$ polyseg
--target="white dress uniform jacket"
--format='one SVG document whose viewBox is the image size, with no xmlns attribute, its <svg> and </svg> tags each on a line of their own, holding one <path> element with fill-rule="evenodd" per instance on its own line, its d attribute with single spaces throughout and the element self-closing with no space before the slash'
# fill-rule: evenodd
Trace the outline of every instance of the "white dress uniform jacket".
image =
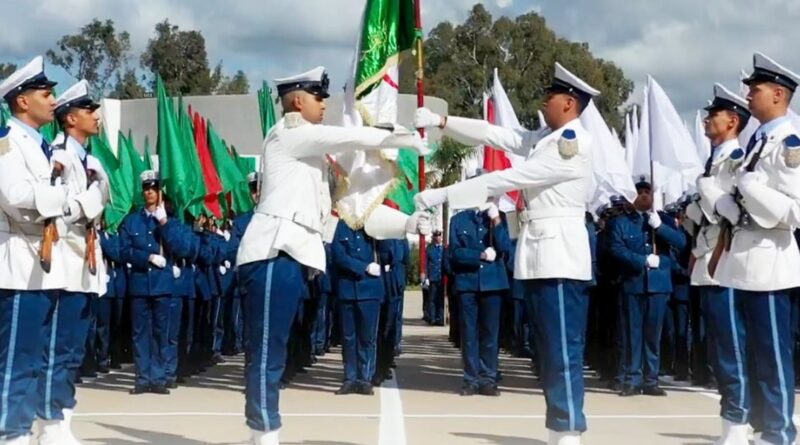
<svg viewBox="0 0 800 445">
<path fill-rule="evenodd" d="M 484 144 L 527 157 L 526 161 L 513 168 L 484 175 L 448 188 L 449 201 L 451 205 L 465 197 L 462 207 L 476 207 L 482 204 L 487 196 L 498 196 L 513 190 L 523 190 L 527 208 L 520 216 L 523 226 L 520 232 L 515 258 L 514 278 L 523 280 L 556 278 L 587 281 L 592 279 L 591 254 L 584 216 L 592 180 L 592 138 L 576 118 L 555 131 L 524 131 L 507 129 L 492 125 L 484 121 L 452 117 L 448 117 L 445 133 L 466 144 Z M 574 138 L 564 138 L 567 130 L 574 134 Z"/>
<path fill-rule="evenodd" d="M 78 218 L 71 216 L 61 219 L 57 224 L 61 240 L 57 245 L 63 252 L 66 263 L 66 290 L 72 292 L 81 292 L 102 295 L 106 294 L 107 273 L 100 246 L 99 238 L 95 244 L 95 251 L 97 267 L 97 275 L 91 275 L 86 259 L 86 246 L 87 224 L 93 223 L 96 218 L 100 217 L 107 200 L 107 195 L 100 190 L 100 183 L 87 188 L 88 180 L 82 159 L 88 156 L 84 148 L 74 138 L 68 138 L 65 148 L 70 154 L 71 164 L 69 171 L 63 178 L 63 183 L 67 190 L 69 197 L 75 199 L 80 203 L 82 216 Z M 64 144 L 64 137 L 62 133 L 54 141 L 54 145 Z"/>
<path fill-rule="evenodd" d="M 701 199 L 690 204 L 686 213 L 695 225 L 700 226 L 692 253 L 696 260 L 691 273 L 691 286 L 712 286 L 719 285 L 718 281 L 709 274 L 708 266 L 720 236 L 720 216 L 716 213 L 715 206 L 718 193 L 734 194 L 736 172 L 744 160 L 743 151 L 737 138 L 723 143 L 714 149 L 710 174 L 713 179 L 713 190 L 697 187 Z M 740 159 L 731 159 L 732 153 L 735 157 L 741 154 Z M 737 149 L 742 152 L 734 154 Z"/>
<path fill-rule="evenodd" d="M 330 216 L 331 200 L 328 187 L 324 180 L 323 170 L 327 168 L 325 154 L 384 148 L 400 148 L 414 145 L 415 138 L 409 134 L 395 135 L 390 131 L 367 127 L 353 127 L 349 128 L 311 124 L 303 119 L 299 113 L 288 113 L 273 128 L 264 140 L 262 162 L 262 192 L 251 222 L 248 226 L 242 239 L 237 256 L 238 265 L 275 258 L 280 252 L 284 252 L 305 266 L 324 272 L 326 263 L 322 234 L 326 219 Z"/>
<path fill-rule="evenodd" d="M 761 142 L 748 154 L 737 176 L 737 185 L 743 198 L 742 203 L 749 217 L 750 223 L 735 230 L 731 250 L 722 256 L 719 267 L 718 278 L 721 285 L 736 289 L 752 291 L 776 291 L 800 286 L 800 253 L 792 231 L 800 225 L 800 140 L 794 127 L 790 120 L 784 118 L 781 123 L 768 131 L 761 157 L 755 168 L 756 175 L 744 175 L 745 167 L 757 152 Z"/>
</svg>

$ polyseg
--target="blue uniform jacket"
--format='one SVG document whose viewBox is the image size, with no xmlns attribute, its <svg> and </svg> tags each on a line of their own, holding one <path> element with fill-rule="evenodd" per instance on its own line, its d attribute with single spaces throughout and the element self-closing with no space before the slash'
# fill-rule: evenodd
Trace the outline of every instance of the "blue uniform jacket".
<svg viewBox="0 0 800 445">
<path fill-rule="evenodd" d="M 408 244 L 406 240 L 384 240 L 378 242 L 379 255 L 381 264 L 385 290 L 387 298 L 391 299 L 402 298 L 405 286 L 405 269 L 409 254 L 408 251 Z M 387 264 L 390 268 L 389 272 L 384 271 Z"/>
<path fill-rule="evenodd" d="M 162 226 L 153 218 L 147 215 L 144 208 L 125 217 L 119 232 L 121 256 L 123 261 L 131 264 L 128 280 L 128 295 L 133 296 L 157 296 L 172 295 L 175 290 L 175 282 L 172 269 L 172 255 L 188 256 L 192 246 L 191 239 L 183 235 L 180 222 L 173 218 L 168 219 L 166 224 Z M 165 268 L 157 268 L 148 261 L 151 254 L 162 254 L 160 245 L 163 245 L 163 255 L 167 261 Z"/>
<path fill-rule="evenodd" d="M 173 261 L 181 270 L 181 274 L 179 278 L 175 280 L 175 289 L 174 296 L 178 297 L 191 298 L 195 298 L 195 263 L 199 254 L 200 246 L 199 240 L 187 223 L 181 223 L 180 227 L 181 236 L 188 238 L 190 241 L 190 247 L 187 252 L 182 252 L 187 255 L 178 255 L 173 252 Z M 176 233 L 179 230 L 175 229 Z"/>
<path fill-rule="evenodd" d="M 220 273 L 218 266 L 215 269 L 219 290 L 219 294 L 223 297 L 231 297 L 233 292 L 235 274 L 233 268 L 236 260 L 236 256 L 238 248 L 238 241 L 236 243 L 232 234 L 229 240 L 225 241 L 224 237 L 219 237 L 218 242 L 221 250 L 222 262 L 227 260 L 231 267 L 226 271 L 224 275 Z"/>
<path fill-rule="evenodd" d="M 513 251 L 506 224 L 500 224 L 490 229 L 491 223 L 486 213 L 473 210 L 461 211 L 450 220 L 450 235 L 449 256 L 450 268 L 454 277 L 454 291 L 461 292 L 495 291 L 509 289 L 507 266 L 507 260 Z M 493 247 L 497 254 L 495 261 L 489 262 L 480 259 L 481 254 L 489 247 Z"/>
<path fill-rule="evenodd" d="M 384 294 L 383 278 L 381 276 L 375 277 L 368 275 L 366 271 L 368 264 L 378 261 L 376 249 L 377 243 L 362 230 L 354 231 L 341 221 L 337 225 L 331 248 L 336 272 L 334 287 L 337 293 L 337 297 L 342 301 L 383 300 Z"/>
<path fill-rule="evenodd" d="M 610 220 L 607 227 L 611 254 L 620 266 L 620 272 L 624 292 L 632 294 L 661 293 L 671 293 L 673 288 L 671 278 L 672 270 L 671 249 L 685 249 L 687 242 L 686 237 L 676 226 L 673 219 L 666 215 L 662 214 L 662 225 L 655 231 L 656 247 L 660 260 L 659 269 L 650 269 L 646 267 L 646 257 L 653 252 L 652 241 L 652 235 L 653 231 L 647 223 L 647 217 L 636 212 L 620 215 Z"/>
<path fill-rule="evenodd" d="M 426 256 L 427 260 L 426 267 L 426 277 L 431 281 L 442 281 L 444 276 L 448 273 L 448 266 L 445 246 L 441 245 L 429 244 L 426 249 Z"/>
<path fill-rule="evenodd" d="M 205 301 L 210 300 L 215 296 L 219 295 L 219 286 L 217 278 L 218 272 L 218 267 L 224 260 L 224 256 L 225 252 L 221 242 L 225 239 L 217 235 L 207 231 L 203 231 L 194 233 L 199 239 L 200 247 L 206 255 L 202 256 L 198 255 L 197 262 L 197 266 L 195 270 L 195 282 L 197 294 L 197 298 Z"/>
<path fill-rule="evenodd" d="M 99 231 L 98 236 L 103 256 L 106 262 L 109 279 L 107 286 L 107 293 L 102 297 L 107 298 L 125 298 L 127 277 L 126 270 L 126 264 L 122 259 L 122 253 L 120 247 L 120 240 L 118 234 L 110 234 L 104 231 Z"/>
</svg>

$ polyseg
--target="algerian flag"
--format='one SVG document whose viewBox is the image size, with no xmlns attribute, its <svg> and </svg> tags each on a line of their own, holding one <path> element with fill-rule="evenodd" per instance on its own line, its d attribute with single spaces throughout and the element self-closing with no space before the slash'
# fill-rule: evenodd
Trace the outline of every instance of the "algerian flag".
<svg viewBox="0 0 800 445">
<path fill-rule="evenodd" d="M 258 90 L 258 100 L 260 116 L 260 120 L 262 131 L 262 136 L 265 137 L 271 128 L 275 125 L 277 121 L 272 98 L 272 91 L 267 82 L 264 81 L 261 89 Z"/>
<path fill-rule="evenodd" d="M 355 53 L 352 76 L 347 84 L 344 107 L 344 126 L 372 125 L 397 122 L 397 114 L 399 71 L 398 67 L 401 53 L 412 48 L 416 40 L 413 0 L 367 0 L 362 19 L 362 25 Z M 354 229 L 360 229 L 371 210 L 382 203 L 395 187 L 404 186 L 414 173 L 399 176 L 397 166 L 398 150 L 385 149 L 380 151 L 357 151 L 336 157 L 337 164 L 346 175 L 337 185 L 336 204 L 340 218 Z"/>
</svg>

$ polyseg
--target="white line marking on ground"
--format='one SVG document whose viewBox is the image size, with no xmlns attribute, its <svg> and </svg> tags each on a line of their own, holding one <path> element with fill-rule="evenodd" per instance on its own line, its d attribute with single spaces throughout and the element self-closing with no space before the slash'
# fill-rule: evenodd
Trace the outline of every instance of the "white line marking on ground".
<svg viewBox="0 0 800 445">
<path fill-rule="evenodd" d="M 96 413 L 75 413 L 74 418 L 108 417 L 239 417 L 243 415 L 239 412 L 157 412 L 139 413 L 111 412 L 100 412 Z M 404 414 L 401 418 L 416 419 L 545 419 L 545 415 L 490 414 L 434 414 Z M 588 419 L 604 420 L 655 419 L 717 419 L 719 415 L 687 415 L 659 415 L 621 414 L 619 415 L 587 415 Z M 382 414 L 356 413 L 281 413 L 282 417 L 305 418 L 350 418 L 377 419 L 381 418 Z M 403 437 L 405 437 L 405 430 L 403 430 Z"/>
<path fill-rule="evenodd" d="M 403 408 L 400 393 L 397 382 L 399 379 L 395 370 L 394 377 L 390 380 L 385 381 L 379 390 L 381 411 L 379 426 L 379 438 L 378 445 L 407 445 Z"/>
</svg>

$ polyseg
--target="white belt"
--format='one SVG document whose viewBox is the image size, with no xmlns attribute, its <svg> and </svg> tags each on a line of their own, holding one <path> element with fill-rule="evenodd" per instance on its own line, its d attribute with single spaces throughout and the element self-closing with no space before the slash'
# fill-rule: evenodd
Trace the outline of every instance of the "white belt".
<svg viewBox="0 0 800 445">
<path fill-rule="evenodd" d="M 321 218 L 314 218 L 306 213 L 289 210 L 263 209 L 256 208 L 255 211 L 262 214 L 281 218 L 292 221 L 317 233 L 322 233 L 323 229 Z"/>
<path fill-rule="evenodd" d="M 568 217 L 571 218 L 584 217 L 586 211 L 582 208 L 564 208 L 554 207 L 552 208 L 536 209 L 526 210 L 520 213 L 520 219 L 523 223 L 535 220 L 554 218 L 564 218 Z"/>
</svg>

